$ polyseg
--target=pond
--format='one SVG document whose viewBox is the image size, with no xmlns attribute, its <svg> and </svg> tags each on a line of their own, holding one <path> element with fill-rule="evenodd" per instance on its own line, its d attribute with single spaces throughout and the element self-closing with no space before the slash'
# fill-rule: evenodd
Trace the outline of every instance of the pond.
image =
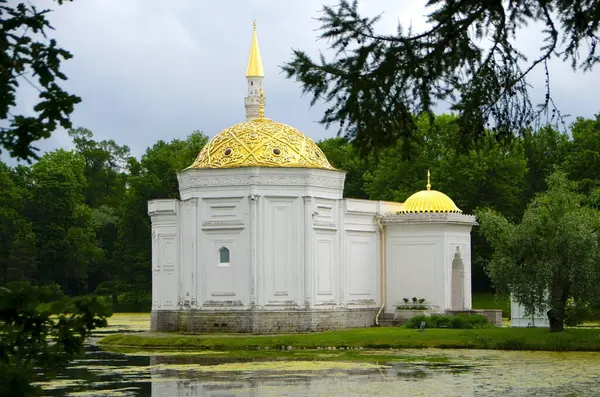
<svg viewBox="0 0 600 397">
<path fill-rule="evenodd" d="M 176 355 L 162 353 L 158 355 L 108 353 L 89 345 L 85 358 L 75 362 L 54 381 L 43 384 L 46 396 L 113 396 L 158 397 L 191 396 L 290 396 L 450 396 L 600 396 L 600 353 L 564 353 L 455 350 L 414 350 L 392 351 L 400 357 L 411 356 L 414 361 L 394 362 L 387 364 L 349 363 L 325 361 L 257 361 L 218 357 L 211 353 Z M 427 357 L 448 357 L 446 362 L 428 362 Z"/>
</svg>

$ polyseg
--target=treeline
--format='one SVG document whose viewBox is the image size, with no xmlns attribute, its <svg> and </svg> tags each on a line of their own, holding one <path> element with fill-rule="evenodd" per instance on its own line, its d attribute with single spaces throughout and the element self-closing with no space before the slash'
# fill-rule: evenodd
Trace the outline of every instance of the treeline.
<svg viewBox="0 0 600 397">
<path fill-rule="evenodd" d="M 178 198 L 177 172 L 189 166 L 209 138 L 197 130 L 184 140 L 160 141 L 149 148 L 139 160 L 131 156 L 129 148 L 111 140 L 96 141 L 90 130 L 80 128 L 69 131 L 75 147 L 72 151 L 58 150 L 45 154 L 33 165 L 10 168 L 0 162 L 0 285 L 20 279 L 46 285 L 55 284 L 70 295 L 97 293 L 112 297 L 116 305 L 147 305 L 151 286 L 151 251 L 150 224 L 147 214 L 147 201 L 156 198 Z M 431 168 L 433 188 L 448 194 L 465 213 L 473 213 L 477 207 L 492 207 L 511 219 L 519 220 L 527 204 L 535 194 L 546 189 L 545 180 L 556 168 L 563 169 L 578 186 L 588 205 L 600 207 L 600 116 L 593 119 L 576 119 L 568 134 L 549 127 L 527 131 L 511 142 L 501 142 L 490 132 L 473 148 L 464 148 L 454 116 L 440 115 L 431 124 L 427 118 L 419 119 L 419 132 L 409 140 L 399 140 L 396 146 L 364 159 L 359 158 L 356 149 L 342 138 L 331 138 L 318 143 L 334 166 L 347 171 L 345 197 L 403 201 L 414 192 L 424 189 L 426 170 Z M 475 227 L 473 235 L 473 286 L 475 291 L 488 291 L 492 288 L 483 269 L 491 253 L 488 245 Z"/>
</svg>

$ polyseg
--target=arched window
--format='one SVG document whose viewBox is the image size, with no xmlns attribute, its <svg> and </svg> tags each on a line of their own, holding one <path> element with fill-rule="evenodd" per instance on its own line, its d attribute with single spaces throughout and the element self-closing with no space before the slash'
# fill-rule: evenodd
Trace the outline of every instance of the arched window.
<svg viewBox="0 0 600 397">
<path fill-rule="evenodd" d="M 221 247 L 219 250 L 219 256 L 221 265 L 222 264 L 230 263 L 230 251 L 229 249 L 225 247 Z"/>
</svg>

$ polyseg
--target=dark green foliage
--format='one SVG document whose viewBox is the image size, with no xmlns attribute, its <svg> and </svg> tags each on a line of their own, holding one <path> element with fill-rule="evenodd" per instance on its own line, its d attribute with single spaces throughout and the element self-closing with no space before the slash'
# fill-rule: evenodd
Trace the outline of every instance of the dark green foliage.
<svg viewBox="0 0 600 397">
<path fill-rule="evenodd" d="M 364 174 L 373 170 L 374 166 L 372 159 L 361 159 L 358 154 L 354 146 L 349 143 L 345 138 L 338 138 L 325 139 L 317 144 L 324 153 L 332 166 L 341 170 L 346 171 L 346 176 L 344 188 L 344 197 L 360 199 L 365 199 L 369 196 L 365 189 Z"/>
<path fill-rule="evenodd" d="M 502 215 L 488 208 L 477 212 L 483 234 L 490 243 L 494 250 L 487 269 L 495 286 L 508 292 L 522 304 L 528 313 L 543 311 L 547 313 L 552 331 L 562 331 L 565 322 L 567 303 L 571 297 L 580 305 L 600 306 L 600 296 L 597 291 L 600 280 L 600 211 L 581 205 L 585 197 L 576 191 L 576 184 L 568 180 L 564 172 L 557 171 L 548 177 L 548 191 L 537 195 L 529 204 L 520 223 L 510 222 Z"/>
<path fill-rule="evenodd" d="M 177 178 L 177 173 L 192 164 L 195 158 L 209 139 L 201 132 L 195 131 L 184 140 L 175 139 L 170 142 L 159 141 L 147 150 L 139 162 L 136 158 L 129 158 L 127 167 L 129 172 L 127 180 L 129 187 L 119 207 L 120 218 L 117 223 L 117 237 L 115 244 L 116 269 L 113 275 L 120 282 L 119 289 L 113 289 L 115 294 L 133 293 L 136 297 L 148 292 L 151 287 L 151 264 L 150 260 L 151 246 L 151 231 L 150 222 L 147 212 L 147 204 L 148 200 L 160 198 L 179 198 L 179 192 Z"/>
<path fill-rule="evenodd" d="M 0 395 L 15 397 L 39 395 L 42 390 L 32 384 L 37 375 L 50 376 L 77 356 L 82 353 L 85 339 L 93 329 L 106 326 L 106 318 L 111 312 L 95 298 L 68 298 L 61 293 L 58 287 L 33 287 L 26 283 L 10 283 L 0 289 Z"/>
<path fill-rule="evenodd" d="M 545 63 L 553 56 L 570 63 L 575 70 L 590 70 L 600 59 L 596 51 L 600 26 L 600 0 L 514 0 L 509 2 L 470 0 L 429 0 L 428 29 L 416 34 L 400 24 L 395 35 L 378 34 L 376 28 L 379 17 L 369 18 L 360 14 L 356 0 L 340 0 L 337 6 L 324 6 L 320 18 L 320 38 L 329 43 L 333 54 L 329 59 L 322 55 L 315 62 L 303 51 L 294 49 L 292 60 L 283 66 L 286 76 L 300 81 L 304 92 L 312 94 L 313 102 L 324 99 L 329 105 L 321 121 L 326 125 L 337 124 L 346 137 L 355 142 L 361 154 L 368 155 L 374 149 L 396 145 L 399 141 L 404 142 L 405 156 L 414 153 L 412 143 L 417 132 L 414 114 L 430 113 L 439 102 L 449 102 L 453 111 L 458 112 L 459 142 L 466 148 L 486 134 L 486 127 L 493 129 L 497 138 L 504 141 L 531 124 L 551 108 L 550 120 L 560 119 L 550 95 L 550 79 Z M 544 43 L 537 54 L 521 54 L 515 44 L 524 36 L 523 27 L 539 22 L 543 27 Z M 532 70 L 545 68 L 547 77 L 547 95 L 538 110 L 529 99 L 528 77 Z"/>
<path fill-rule="evenodd" d="M 492 328 L 494 327 L 485 316 L 476 314 L 462 314 L 458 315 L 448 315 L 416 316 L 408 320 L 404 325 L 407 328 L 411 328 L 415 329 L 420 328 L 422 322 L 425 322 L 425 328 L 448 328 L 455 329 Z"/>
<path fill-rule="evenodd" d="M 577 326 L 587 321 L 591 321 L 598 320 L 597 315 L 598 315 L 589 305 L 581 304 L 576 304 L 569 300 L 565 306 L 565 315 L 564 324 L 567 326 Z"/>
<path fill-rule="evenodd" d="M 56 127 L 71 128 L 69 117 L 75 106 L 81 99 L 64 91 L 59 85 L 59 81 L 68 79 L 60 69 L 62 61 L 73 58 L 69 52 L 59 47 L 54 39 L 44 40 L 48 31 L 52 29 L 46 16 L 50 10 L 39 10 L 28 2 L 22 2 L 15 5 L 7 5 L 7 0 L 0 0 L 0 46 L 2 50 L 0 57 L 0 119 L 8 124 L 0 125 L 0 147 L 6 149 L 11 156 L 26 160 L 37 159 L 36 150 L 32 145 L 35 141 L 49 137 Z M 38 90 L 40 100 L 34 107 L 35 115 L 14 114 L 17 98 L 17 91 L 20 84 L 30 84 Z M 57 0 L 58 5 L 70 0 Z"/>
</svg>

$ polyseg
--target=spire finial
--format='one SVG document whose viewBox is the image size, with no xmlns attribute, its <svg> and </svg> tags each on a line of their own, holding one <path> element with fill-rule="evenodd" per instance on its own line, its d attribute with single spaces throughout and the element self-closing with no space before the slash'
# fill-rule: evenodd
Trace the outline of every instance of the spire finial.
<svg viewBox="0 0 600 397">
<path fill-rule="evenodd" d="M 427 173 L 427 190 L 431 190 L 430 175 L 430 171 L 428 168 Z"/>
<path fill-rule="evenodd" d="M 264 117 L 264 92 L 262 88 L 260 90 L 260 102 L 259 115 L 260 119 L 263 119 Z"/>
<path fill-rule="evenodd" d="M 253 33 L 250 52 L 248 60 L 247 68 L 246 77 L 264 77 L 264 71 L 258 43 L 256 27 L 256 22 L 254 19 L 253 24 Z"/>
</svg>

